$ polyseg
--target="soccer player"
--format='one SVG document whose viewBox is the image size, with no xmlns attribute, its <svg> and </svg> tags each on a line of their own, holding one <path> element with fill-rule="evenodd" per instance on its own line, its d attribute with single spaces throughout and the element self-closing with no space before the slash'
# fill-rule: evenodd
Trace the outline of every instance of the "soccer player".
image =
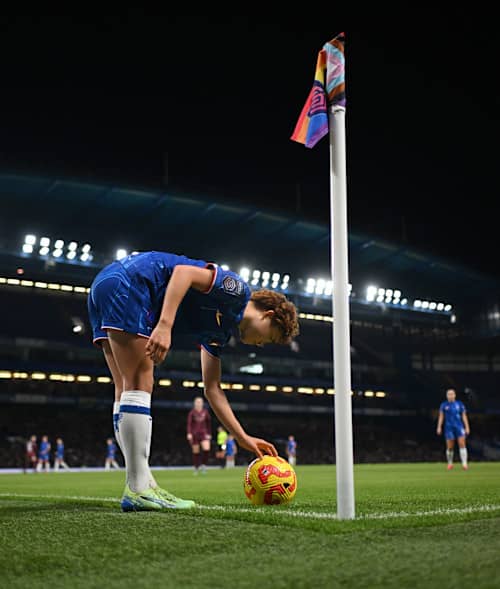
<svg viewBox="0 0 500 589">
<path fill-rule="evenodd" d="M 470 428 L 465 406 L 462 402 L 456 400 L 456 392 L 453 388 L 449 388 L 446 393 L 447 401 L 441 403 L 439 410 L 439 414 L 437 428 L 437 435 L 441 435 L 444 422 L 444 434 L 446 441 L 446 447 L 447 467 L 449 471 L 453 468 L 454 446 L 455 440 L 457 440 L 459 448 L 460 459 L 464 470 L 468 470 L 468 458 L 466 444 L 466 435 L 470 435 Z"/>
<path fill-rule="evenodd" d="M 37 468 L 37 472 L 41 472 L 44 466 L 46 472 L 50 472 L 50 461 L 49 456 L 51 448 L 51 445 L 48 439 L 48 435 L 44 435 L 41 440 L 39 448 Z"/>
<path fill-rule="evenodd" d="M 203 398 L 198 396 L 193 400 L 193 407 L 188 414 L 187 421 L 187 439 L 191 446 L 194 474 L 197 475 L 200 469 L 202 474 L 206 474 L 206 467 L 210 450 L 211 432 L 211 419 L 209 411 L 204 408 Z M 201 448 L 201 457 L 200 454 L 200 446 Z"/>
<path fill-rule="evenodd" d="M 236 438 L 240 446 L 261 457 L 265 453 L 277 456 L 276 448 L 266 440 L 249 436 L 237 419 L 221 386 L 221 350 L 237 332 L 244 344 L 261 346 L 268 343 L 289 344 L 299 332 L 296 307 L 283 294 L 268 290 L 251 291 L 240 276 L 215 264 L 170 253 L 152 251 L 130 255 L 103 268 L 93 280 L 88 299 L 88 308 L 94 343 L 101 346 L 115 385 L 115 402 L 114 407 L 115 437 L 125 457 L 127 479 L 121 504 L 123 510 L 156 510 L 194 507 L 193 501 L 179 499 L 158 486 L 149 467 L 152 421 L 150 410 L 155 367 L 164 361 L 170 349 L 173 332 L 193 336 L 200 350 L 201 368 L 206 398 L 219 420 Z"/>
<path fill-rule="evenodd" d="M 33 434 L 26 443 L 24 473 L 27 469 L 30 465 L 35 473 L 37 469 L 37 436 Z"/>
<path fill-rule="evenodd" d="M 291 466 L 295 466 L 296 464 L 296 449 L 297 445 L 293 434 L 288 436 L 287 447 L 286 449 L 288 461 Z"/>
<path fill-rule="evenodd" d="M 216 441 L 217 445 L 217 449 L 215 455 L 219 463 L 221 468 L 224 468 L 225 464 L 225 458 L 226 442 L 228 434 L 223 427 L 219 425 L 217 429 L 217 437 Z"/>
<path fill-rule="evenodd" d="M 118 463 L 116 460 L 116 453 L 117 447 L 112 438 L 108 438 L 106 441 L 106 449 L 105 466 L 105 470 L 109 471 L 112 465 L 116 469 L 120 468 Z"/>
<path fill-rule="evenodd" d="M 225 457 L 226 465 L 225 463 L 226 468 L 231 468 L 235 467 L 235 459 L 237 452 L 237 447 L 236 442 L 233 436 L 230 433 L 227 438 L 226 443 Z"/>
<path fill-rule="evenodd" d="M 64 455 L 65 449 L 63 440 L 60 436 L 56 440 L 56 448 L 54 458 L 54 471 L 58 471 L 60 467 L 67 469 L 70 469 L 64 459 Z"/>
</svg>

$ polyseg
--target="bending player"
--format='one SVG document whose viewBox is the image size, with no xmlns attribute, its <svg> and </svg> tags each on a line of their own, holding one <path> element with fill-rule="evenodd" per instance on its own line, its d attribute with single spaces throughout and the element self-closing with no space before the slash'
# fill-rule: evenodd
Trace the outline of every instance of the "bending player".
<svg viewBox="0 0 500 589">
<path fill-rule="evenodd" d="M 446 454 L 449 471 L 453 468 L 454 446 L 455 440 L 457 440 L 459 448 L 460 459 L 464 470 L 468 470 L 468 460 L 465 436 L 470 434 L 470 427 L 465 407 L 462 402 L 456 400 L 456 391 L 451 388 L 446 391 L 447 401 L 440 404 L 437 428 L 437 434 L 441 435 L 444 422 L 444 433 L 446 441 Z"/>
<path fill-rule="evenodd" d="M 218 419 L 235 438 L 240 446 L 260 457 L 265 453 L 277 456 L 276 448 L 266 440 L 250 436 L 243 428 L 234 414 L 221 387 L 221 368 L 220 351 L 237 332 L 242 343 L 261 346 L 269 343 L 288 344 L 298 332 L 297 309 L 283 294 L 268 290 L 251 291 L 239 275 L 222 269 L 215 264 L 166 252 L 146 252 L 129 256 L 104 267 L 93 280 L 88 300 L 89 317 L 92 326 L 94 343 L 101 346 L 115 385 L 115 401 L 113 411 L 116 439 L 125 457 L 127 480 L 121 503 L 123 511 L 139 510 L 186 509 L 194 506 L 194 502 L 178 498 L 158 486 L 149 468 L 152 421 L 150 410 L 155 366 L 164 361 L 170 349 L 173 331 L 194 336 L 200 348 L 201 369 L 206 398 Z"/>
</svg>

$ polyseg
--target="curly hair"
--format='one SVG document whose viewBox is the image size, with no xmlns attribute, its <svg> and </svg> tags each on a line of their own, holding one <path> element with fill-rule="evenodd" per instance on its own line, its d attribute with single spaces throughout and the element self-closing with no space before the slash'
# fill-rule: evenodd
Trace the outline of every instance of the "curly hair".
<svg viewBox="0 0 500 589">
<path fill-rule="evenodd" d="M 276 326 L 280 333 L 280 344 L 287 344 L 291 343 L 292 339 L 299 334 L 298 312 L 295 305 L 287 299 L 285 295 L 271 290 L 262 289 L 252 292 L 250 299 L 259 310 L 266 311 L 270 310 L 274 311 L 271 321 L 272 325 Z"/>
</svg>

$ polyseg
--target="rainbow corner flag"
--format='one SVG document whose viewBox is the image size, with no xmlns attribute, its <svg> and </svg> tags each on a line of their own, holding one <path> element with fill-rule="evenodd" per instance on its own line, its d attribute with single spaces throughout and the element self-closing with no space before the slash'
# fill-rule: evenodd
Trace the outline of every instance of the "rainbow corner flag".
<svg viewBox="0 0 500 589">
<path fill-rule="evenodd" d="M 314 83 L 292 134 L 291 139 L 310 148 L 314 147 L 322 137 L 328 134 L 328 106 L 335 105 L 346 107 L 345 90 L 345 58 L 344 53 L 345 33 L 341 33 L 323 46 L 318 55 L 315 73 Z"/>
</svg>

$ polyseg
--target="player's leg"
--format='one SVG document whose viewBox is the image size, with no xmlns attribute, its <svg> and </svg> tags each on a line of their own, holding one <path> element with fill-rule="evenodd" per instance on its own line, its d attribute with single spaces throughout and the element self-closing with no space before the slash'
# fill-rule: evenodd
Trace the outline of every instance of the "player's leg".
<svg viewBox="0 0 500 589">
<path fill-rule="evenodd" d="M 36 470 L 36 472 L 41 472 L 42 470 L 43 463 L 41 459 L 39 459 L 37 463 Z"/>
<path fill-rule="evenodd" d="M 124 455 L 124 451 L 122 447 L 121 434 L 119 425 L 120 403 L 121 397 L 123 390 L 123 377 L 114 358 L 112 350 L 108 340 L 102 340 L 102 347 L 105 359 L 112 376 L 114 387 L 113 419 L 114 435 L 122 454 Z M 150 470 L 150 487 L 158 487 L 157 483 Z M 150 453 L 152 427 L 150 428 L 148 443 L 148 460 Z"/>
<path fill-rule="evenodd" d="M 54 461 L 54 472 L 57 472 L 59 470 L 60 464 L 59 460 L 57 457 Z"/>
<path fill-rule="evenodd" d="M 201 459 L 201 471 L 204 475 L 206 473 L 206 469 L 208 462 L 209 455 L 210 449 L 210 440 L 205 439 L 201 441 L 201 452 L 202 450 Z"/>
<path fill-rule="evenodd" d="M 112 355 L 122 378 L 123 390 L 120 400 L 120 432 L 125 460 L 127 483 L 122 503 L 123 510 L 178 508 L 192 508 L 195 502 L 181 500 L 154 485 L 148 463 L 151 440 L 152 419 L 150 414 L 151 398 L 154 380 L 154 364 L 144 351 L 148 340 L 142 337 L 124 332 L 109 330 L 108 334 Z"/>
<path fill-rule="evenodd" d="M 461 436 L 457 438 L 459 448 L 459 452 L 460 458 L 462 465 L 463 469 L 466 470 L 468 469 L 468 454 L 467 452 L 465 436 Z"/>
<path fill-rule="evenodd" d="M 47 458 L 44 462 L 45 470 L 47 472 L 51 471 L 50 470 L 50 462 Z"/>
<path fill-rule="evenodd" d="M 450 471 L 453 467 L 454 448 L 454 444 L 455 440 L 453 438 L 449 439 L 447 437 L 446 442 L 446 449 L 447 467 Z"/>
<path fill-rule="evenodd" d="M 112 353 L 110 343 L 106 340 L 102 340 L 101 344 L 105 360 L 111 374 L 114 386 L 113 420 L 114 435 L 120 449 L 123 453 L 121 442 L 118 422 L 119 414 L 119 408 L 121 395 L 123 391 L 123 381 L 122 376 L 117 366 Z"/>
<path fill-rule="evenodd" d="M 194 438 L 192 445 L 191 443 L 192 461 L 194 470 L 193 474 L 197 475 L 198 474 L 201 462 L 200 445 L 199 443 L 195 443 Z"/>
</svg>

